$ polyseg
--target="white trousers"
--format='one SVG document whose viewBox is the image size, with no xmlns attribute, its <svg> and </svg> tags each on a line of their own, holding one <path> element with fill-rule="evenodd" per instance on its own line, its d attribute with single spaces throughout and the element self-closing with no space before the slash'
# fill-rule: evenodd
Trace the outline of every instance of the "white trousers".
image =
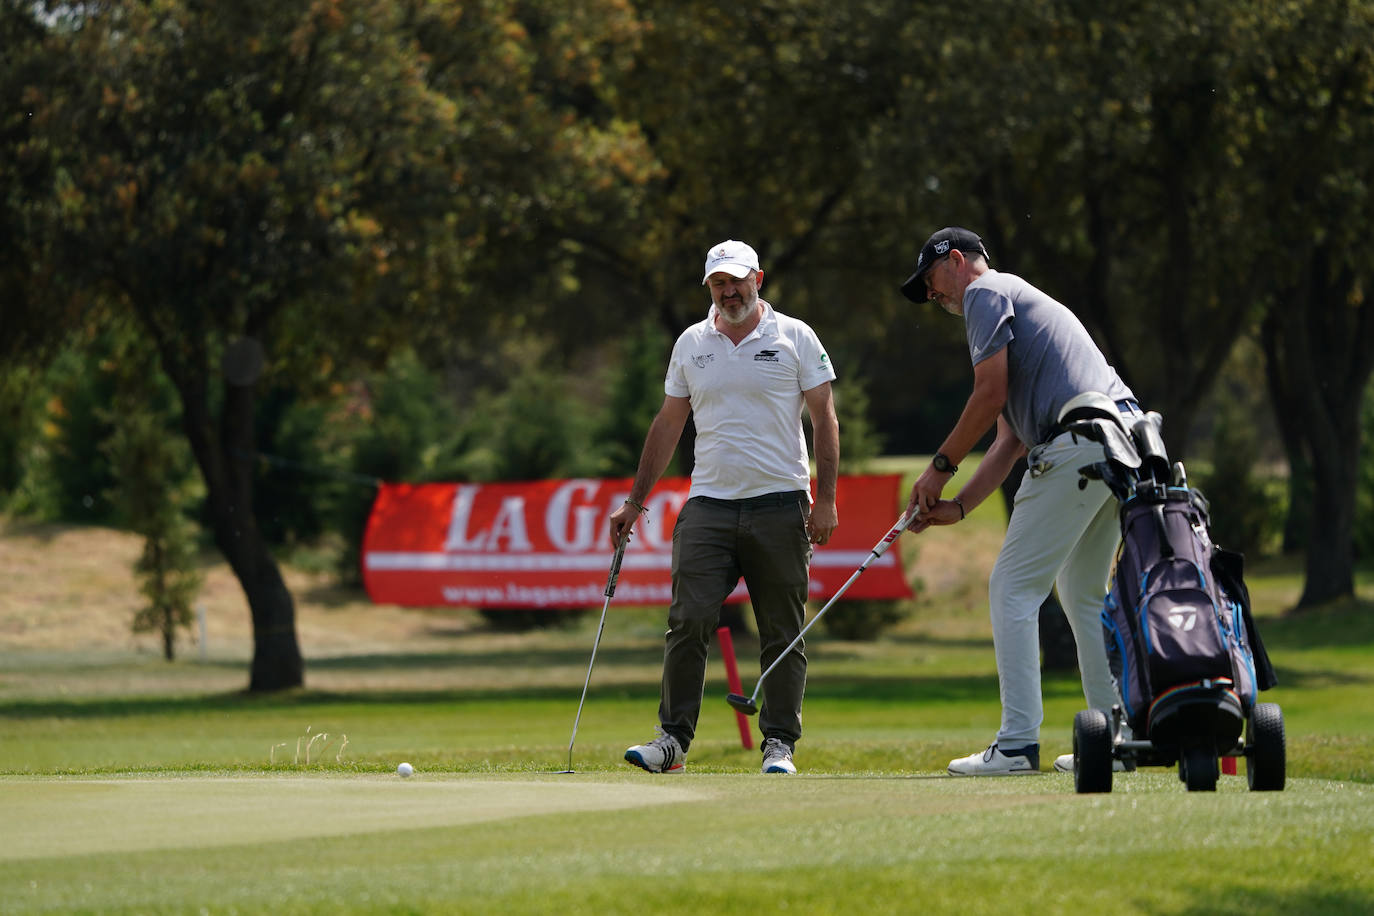
<svg viewBox="0 0 1374 916">
<path fill-rule="evenodd" d="M 1040 606 L 1054 585 L 1074 635 L 1085 698 L 1089 706 L 1109 712 L 1118 699 L 1108 665 L 1102 632 L 1101 613 L 1114 556 L 1120 541 L 1118 507 L 1106 484 L 1093 480 L 1080 490 L 1078 468 L 1103 459 L 1102 445 L 1064 434 L 1030 451 L 1029 467 L 1016 494 L 1008 531 L 990 578 L 990 610 L 1002 708 L 998 744 L 1009 749 L 1038 742 L 1043 715 L 1038 617 Z"/>
</svg>

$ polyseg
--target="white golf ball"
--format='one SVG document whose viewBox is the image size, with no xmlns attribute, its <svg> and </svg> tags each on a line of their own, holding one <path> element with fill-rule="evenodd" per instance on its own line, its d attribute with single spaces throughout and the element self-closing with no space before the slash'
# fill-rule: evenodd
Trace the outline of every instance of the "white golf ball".
<svg viewBox="0 0 1374 916">
<path fill-rule="evenodd" d="M 397 773 L 402 777 L 408 777 L 412 775 L 414 771 L 413 766 L 407 762 L 401 762 L 397 768 Z"/>
</svg>

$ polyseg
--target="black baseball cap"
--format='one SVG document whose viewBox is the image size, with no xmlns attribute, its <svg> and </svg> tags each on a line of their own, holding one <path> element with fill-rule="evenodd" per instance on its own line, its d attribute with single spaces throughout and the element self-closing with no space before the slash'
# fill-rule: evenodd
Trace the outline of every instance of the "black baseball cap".
<svg viewBox="0 0 1374 916">
<path fill-rule="evenodd" d="M 901 286 L 901 291 L 906 298 L 917 303 L 922 303 L 928 300 L 927 289 L 923 276 L 932 267 L 936 260 L 955 248 L 964 252 L 981 254 L 985 259 L 990 259 L 980 237 L 971 231 L 960 227 L 946 227 L 932 234 L 921 249 L 915 271 Z"/>
</svg>

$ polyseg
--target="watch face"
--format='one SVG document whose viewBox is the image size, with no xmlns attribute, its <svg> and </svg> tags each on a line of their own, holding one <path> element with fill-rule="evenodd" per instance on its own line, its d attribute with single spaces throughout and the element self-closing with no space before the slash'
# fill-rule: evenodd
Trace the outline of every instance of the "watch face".
<svg viewBox="0 0 1374 916">
<path fill-rule="evenodd" d="M 953 467 L 946 456 L 941 453 L 936 453 L 932 462 L 934 468 L 940 472 L 949 472 Z"/>
</svg>

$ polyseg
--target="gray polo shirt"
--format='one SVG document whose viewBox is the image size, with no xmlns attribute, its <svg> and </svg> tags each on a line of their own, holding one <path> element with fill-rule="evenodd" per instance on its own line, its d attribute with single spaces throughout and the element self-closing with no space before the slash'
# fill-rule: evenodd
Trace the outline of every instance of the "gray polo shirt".
<svg viewBox="0 0 1374 916">
<path fill-rule="evenodd" d="M 1005 348 L 1008 352 L 1008 392 L 1003 414 L 1020 440 L 1030 449 L 1048 439 L 1062 406 L 1076 395 L 1091 391 L 1101 392 L 1113 400 L 1135 399 L 1131 390 L 1108 363 L 1078 318 L 1066 307 L 1018 276 L 990 269 L 967 288 L 963 301 L 967 340 L 973 366 Z"/>
</svg>

